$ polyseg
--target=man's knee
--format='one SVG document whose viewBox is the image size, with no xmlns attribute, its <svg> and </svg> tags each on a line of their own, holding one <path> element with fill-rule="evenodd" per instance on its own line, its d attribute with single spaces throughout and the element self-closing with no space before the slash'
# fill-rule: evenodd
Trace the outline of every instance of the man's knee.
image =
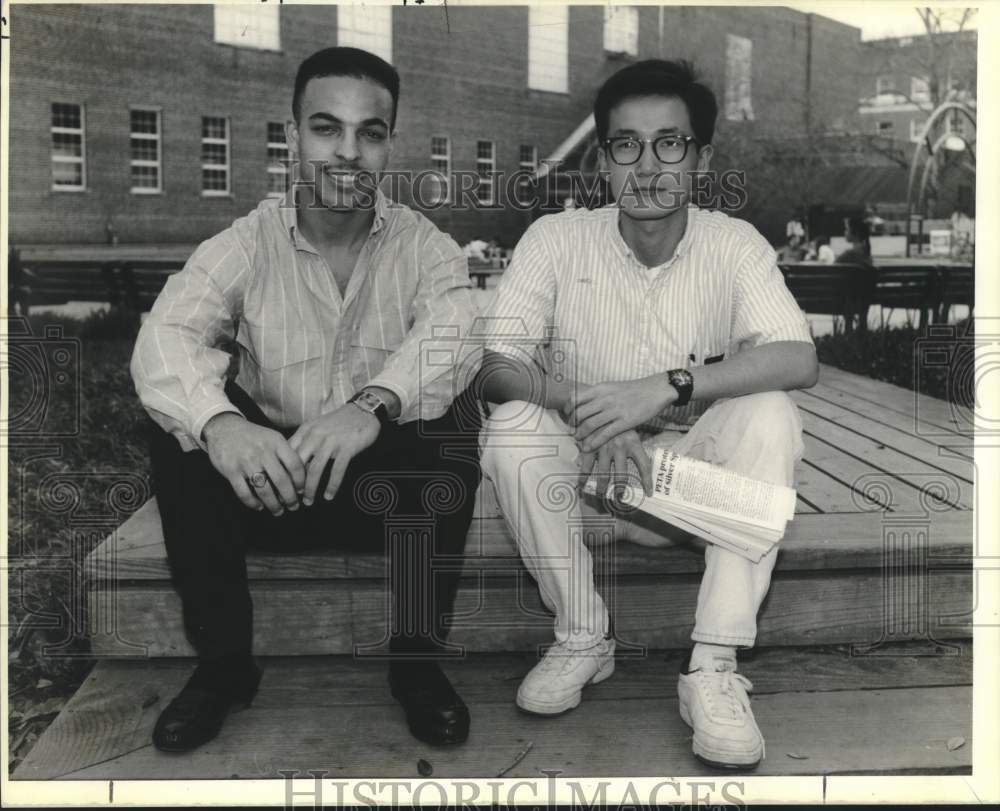
<svg viewBox="0 0 1000 811">
<path fill-rule="evenodd" d="M 794 458 L 800 456 L 802 449 L 801 439 L 802 427 L 797 405 L 785 391 L 772 391 L 746 395 L 734 398 L 730 402 L 735 412 L 732 416 L 735 428 L 745 436 L 751 436 L 773 448 L 774 454 L 787 454 Z"/>
<path fill-rule="evenodd" d="M 508 470 L 522 470 L 524 465 L 531 460 L 562 456 L 564 452 L 561 446 L 566 442 L 567 429 L 552 412 L 537 404 L 515 400 L 503 403 L 493 408 L 490 417 L 484 424 L 481 445 L 481 464 L 484 473 L 494 479 Z"/>
</svg>

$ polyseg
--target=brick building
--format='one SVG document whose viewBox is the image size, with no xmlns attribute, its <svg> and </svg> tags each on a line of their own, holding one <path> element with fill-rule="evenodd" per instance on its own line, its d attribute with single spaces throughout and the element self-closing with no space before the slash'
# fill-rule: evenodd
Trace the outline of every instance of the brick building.
<svg viewBox="0 0 1000 811">
<path fill-rule="evenodd" d="M 927 35 L 864 41 L 861 50 L 863 71 L 859 111 L 863 131 L 900 140 L 917 141 L 928 116 L 938 103 L 947 99 L 962 100 L 975 109 L 977 80 L 977 31 L 972 30 L 959 32 L 943 32 L 930 39 Z M 967 121 L 959 115 L 947 118 L 947 125 L 961 135 L 971 135 Z"/>
<path fill-rule="evenodd" d="M 194 243 L 222 229 L 285 184 L 283 123 L 290 115 L 291 90 L 297 65 L 314 50 L 334 44 L 352 44 L 380 53 L 400 69 L 402 85 L 394 168 L 483 174 L 531 169 L 552 153 L 588 118 L 596 86 L 630 59 L 658 56 L 690 58 L 719 96 L 721 111 L 717 142 L 754 135 L 793 134 L 817 127 L 856 128 L 860 31 L 832 20 L 783 8 L 544 6 L 435 7 L 265 6 L 154 5 L 18 5 L 11 10 L 10 231 L 14 243 L 103 243 L 113 233 L 121 242 Z M 464 212 L 444 204 L 427 214 L 460 241 L 497 234 L 510 245 L 522 232 L 532 214 L 508 207 Z M 484 184 L 473 193 L 486 202 L 500 191 Z"/>
</svg>

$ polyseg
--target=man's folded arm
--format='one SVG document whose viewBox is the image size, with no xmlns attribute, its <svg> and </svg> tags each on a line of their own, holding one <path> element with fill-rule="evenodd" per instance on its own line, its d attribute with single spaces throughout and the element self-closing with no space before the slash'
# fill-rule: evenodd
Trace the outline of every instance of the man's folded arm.
<svg viewBox="0 0 1000 811">
<path fill-rule="evenodd" d="M 222 340 L 233 338 L 235 319 L 238 315 L 238 289 L 250 266 L 237 246 L 226 240 L 216 238 L 202 245 L 182 271 L 170 277 L 139 332 L 131 361 L 131 372 L 138 396 L 151 418 L 165 430 L 175 435 L 184 449 L 205 448 L 202 432 L 206 423 L 214 416 L 227 412 L 241 413 L 224 395 L 224 379 L 230 360 L 229 354 L 219 347 Z"/>
</svg>

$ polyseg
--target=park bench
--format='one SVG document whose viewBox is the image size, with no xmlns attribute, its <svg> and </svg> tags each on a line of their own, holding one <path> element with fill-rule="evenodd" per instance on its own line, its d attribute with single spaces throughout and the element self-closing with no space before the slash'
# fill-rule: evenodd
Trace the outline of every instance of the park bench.
<svg viewBox="0 0 1000 811">
<path fill-rule="evenodd" d="M 873 280 L 872 268 L 851 264 L 781 263 L 779 266 L 784 277 L 786 285 L 803 311 L 812 314 L 824 314 L 840 316 L 844 319 L 846 330 L 852 331 L 856 321 L 859 327 L 864 328 Z"/>
<path fill-rule="evenodd" d="M 963 305 L 967 307 L 970 317 L 974 308 L 975 288 L 974 268 L 970 265 L 950 265 L 939 267 L 938 282 L 939 292 L 934 318 L 934 323 L 947 323 L 952 305 Z"/>
<path fill-rule="evenodd" d="M 927 324 L 936 319 L 940 304 L 940 295 L 939 270 L 936 266 L 924 264 L 902 265 L 879 265 L 875 278 L 875 285 L 872 296 L 871 303 L 879 306 L 884 316 L 885 310 L 901 309 L 918 312 L 917 326 L 921 329 Z"/>
<path fill-rule="evenodd" d="M 20 251 L 13 249 L 9 256 L 9 294 L 11 302 L 21 314 L 27 314 L 31 307 L 65 304 L 72 301 L 91 302 L 106 302 L 114 306 L 124 306 L 140 311 L 149 310 L 169 276 L 183 268 L 184 260 L 176 257 L 131 257 L 124 253 L 114 258 L 76 257 L 70 253 L 52 256 L 38 255 L 23 259 Z"/>
<path fill-rule="evenodd" d="M 86 779 L 277 778 L 279 768 L 329 768 L 341 776 L 416 777 L 419 757 L 433 764 L 435 776 L 495 774 L 532 740 L 533 750 L 508 776 L 536 776 L 539 768 L 560 769 L 563 776 L 709 774 L 690 754 L 690 732 L 676 716 L 676 673 L 692 627 L 703 556 L 688 548 L 618 543 L 595 551 L 595 570 L 619 639 L 616 677 L 588 691 L 584 706 L 566 716 L 542 722 L 517 714 L 513 694 L 541 645 L 552 639 L 552 621 L 521 561 L 488 481 L 480 487 L 450 639 L 464 646 L 463 660 L 444 665 L 472 710 L 473 735 L 467 745 L 446 753 L 413 741 L 385 685 L 385 664 L 363 654 L 379 650 L 387 631 L 386 561 L 383 555 L 319 551 L 287 555 L 251 554 L 247 569 L 255 606 L 255 652 L 265 671 L 261 691 L 251 710 L 232 715 L 218 740 L 189 756 L 163 756 L 148 743 L 152 724 L 191 672 L 191 654 L 167 562 L 155 500 L 120 522 L 132 498 L 109 499 L 104 514 L 66 512 L 70 530 L 92 535 L 104 527 L 108 537 L 88 556 L 80 589 L 88 604 L 89 638 L 99 664 L 14 774 L 15 779 Z M 816 388 L 792 394 L 803 418 L 805 454 L 796 471 L 797 513 L 782 544 L 769 595 L 761 610 L 757 650 L 740 668 L 755 684 L 754 708 L 769 743 L 759 774 L 970 772 L 972 755 L 971 638 L 974 473 L 971 427 L 944 402 L 824 365 Z M 959 735 L 969 743 L 953 751 L 944 744 Z"/>
</svg>

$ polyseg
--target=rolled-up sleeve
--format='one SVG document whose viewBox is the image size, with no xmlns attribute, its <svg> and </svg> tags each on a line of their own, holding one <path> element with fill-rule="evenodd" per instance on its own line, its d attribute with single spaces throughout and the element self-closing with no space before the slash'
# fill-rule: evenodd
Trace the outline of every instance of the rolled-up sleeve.
<svg viewBox="0 0 1000 811">
<path fill-rule="evenodd" d="M 783 275 L 778 267 L 774 250 L 761 238 L 761 244 L 755 245 L 741 263 L 735 281 L 735 290 L 732 333 L 734 342 L 749 346 L 755 346 L 781 341 L 797 341 L 813 343 L 806 318 L 785 284 Z"/>
<path fill-rule="evenodd" d="M 230 232 L 223 232 L 200 246 L 179 273 L 170 277 L 139 332 L 131 360 L 131 373 L 141 403 L 154 421 L 176 437 L 184 450 L 205 448 L 200 434 L 208 420 L 219 413 L 240 411 L 224 395 L 224 384 L 230 356 L 219 344 L 233 337 L 236 318 L 240 315 L 241 289 L 250 270 L 250 261 L 244 249 Z"/>
<path fill-rule="evenodd" d="M 482 343 L 471 334 L 478 312 L 468 272 L 467 260 L 455 242 L 434 228 L 430 228 L 414 248 L 419 267 L 416 295 L 412 305 L 413 323 L 399 349 L 389 356 L 380 372 L 368 384 L 387 389 L 400 398 L 401 410 L 398 423 L 434 419 L 443 415 L 456 397 L 470 385 L 481 365 Z"/>
</svg>

